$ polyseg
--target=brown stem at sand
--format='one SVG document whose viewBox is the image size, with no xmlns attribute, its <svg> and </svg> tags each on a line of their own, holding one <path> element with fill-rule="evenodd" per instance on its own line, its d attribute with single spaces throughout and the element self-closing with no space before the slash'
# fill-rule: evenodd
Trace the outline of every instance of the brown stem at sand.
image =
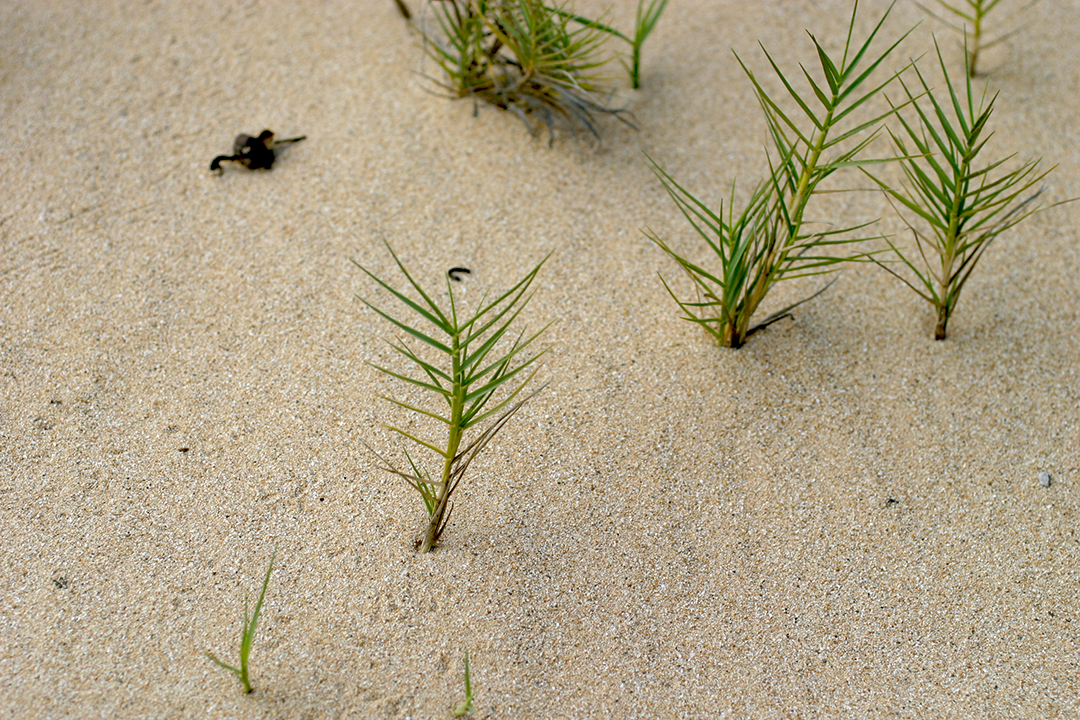
<svg viewBox="0 0 1080 720">
<path fill-rule="evenodd" d="M 935 331 L 935 340 L 940 341 L 946 339 L 946 328 L 949 318 L 949 308 L 945 305 L 938 306 L 938 319 Z"/>
<path fill-rule="evenodd" d="M 736 323 L 732 322 L 726 322 L 724 327 L 721 345 L 728 348 L 737 349 L 743 345 L 744 339 L 740 334 Z"/>
</svg>

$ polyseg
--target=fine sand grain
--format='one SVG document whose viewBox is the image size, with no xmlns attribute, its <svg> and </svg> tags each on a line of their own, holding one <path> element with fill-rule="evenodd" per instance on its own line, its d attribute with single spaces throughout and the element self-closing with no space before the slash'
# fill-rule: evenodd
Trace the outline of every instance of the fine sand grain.
<svg viewBox="0 0 1080 720">
<path fill-rule="evenodd" d="M 789 71 L 815 59 L 804 28 L 835 48 L 851 11 L 848 0 L 674 0 L 645 49 L 644 86 L 631 97 L 639 133 L 609 121 L 601 148 L 563 135 L 533 139 L 513 116 L 427 93 L 416 42 L 389 0 L 200 2 L 8 1 L 0 5 L 0 710 L 2 718 L 441 718 L 463 697 L 463 652 L 470 651 L 477 718 L 787 717 L 1044 718 L 1080 715 L 1080 331 L 1080 222 L 1073 204 L 1038 215 L 996 242 L 969 283 L 945 342 L 933 342 L 931 308 L 872 265 L 847 268 L 834 288 L 735 351 L 721 350 L 678 314 L 655 274 L 681 282 L 673 264 L 639 232 L 646 225 L 692 254 L 701 251 L 643 159 L 643 149 L 701 198 L 717 204 L 733 181 L 760 178 L 766 127 L 731 48 L 765 76 L 759 38 Z M 374 468 L 365 440 L 396 456 L 402 446 L 380 424 L 403 417 L 377 396 L 401 390 L 365 363 L 392 359 L 383 340 L 392 329 L 353 297 L 377 293 L 349 258 L 393 277 L 386 239 L 429 286 L 456 264 L 473 269 L 461 288 L 467 303 L 507 285 L 552 251 L 524 320 L 531 326 L 557 318 L 542 378 L 552 385 L 505 428 L 466 480 L 439 550 L 421 557 L 412 550 L 426 519 L 415 491 Z M 1080 1 L 1046 0 L 1029 12 L 1030 26 L 984 57 L 999 98 L 990 153 L 1040 155 L 1061 166 L 1045 181 L 1050 202 L 1080 196 Z M 256 593 L 274 542 L 280 549 L 252 661 L 253 695 L 204 656 L 236 657 L 244 592 Z M 307 134 L 271 171 L 207 170 L 237 134 L 267 127 L 284 137 Z M 814 217 L 848 224 L 883 217 L 883 231 L 901 232 L 877 193 L 823 195 Z M 896 62 L 928 51 L 936 31 L 953 63 L 962 58 L 951 33 L 927 21 L 901 47 Z M 777 287 L 765 310 L 784 306 L 824 283 L 816 277 Z M 893 38 L 923 18 L 913 2 L 899 2 L 883 33 Z M 864 33 L 888 3 L 863 0 L 859 26 Z M 626 28 L 636 3 L 619 0 L 607 19 Z M 577 7 L 592 14 L 609 3 L 582 0 Z"/>
</svg>

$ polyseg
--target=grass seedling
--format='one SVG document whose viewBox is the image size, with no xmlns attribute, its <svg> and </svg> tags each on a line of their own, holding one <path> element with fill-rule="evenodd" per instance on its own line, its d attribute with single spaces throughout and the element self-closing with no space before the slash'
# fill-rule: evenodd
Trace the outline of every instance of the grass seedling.
<svg viewBox="0 0 1080 720">
<path fill-rule="evenodd" d="M 1042 191 L 1030 192 L 1053 168 L 1039 172 L 1039 160 L 1029 160 L 1008 173 L 1001 167 L 1013 157 L 981 162 L 979 157 L 992 134 L 985 132 L 998 95 L 987 100 L 985 89 L 976 106 L 970 72 L 966 73 L 964 90 L 959 94 L 936 48 L 949 96 L 938 100 L 924 76 L 916 69 L 919 85 L 914 91 L 902 82 L 907 101 L 917 113 L 918 121 L 910 121 L 897 112 L 902 132 L 890 134 L 907 181 L 898 188 L 863 170 L 881 187 L 913 235 L 919 253 L 910 257 L 888 240 L 895 255 L 914 275 L 914 280 L 905 277 L 886 264 L 873 259 L 934 307 L 938 318 L 934 333 L 935 340 L 946 339 L 947 325 L 965 285 L 985 251 L 997 237 L 1044 207 L 1035 202 Z M 897 204 L 910 212 L 906 217 Z"/>
<path fill-rule="evenodd" d="M 851 42 L 859 3 L 855 3 L 841 58 L 832 57 L 811 34 L 823 80 L 817 80 L 800 65 L 810 91 L 798 92 L 762 45 L 763 53 L 802 115 L 786 113 L 757 80 L 753 72 L 736 56 L 753 86 L 766 118 L 777 157 L 770 157 L 768 179 L 756 186 L 743 210 L 736 214 L 734 184 L 726 218 L 723 205 L 716 214 L 652 161 L 654 171 L 684 216 L 717 256 L 720 270 L 713 272 L 684 258 L 651 230 L 645 234 L 677 262 L 695 284 L 696 300 L 681 300 L 664 280 L 665 286 L 685 314 L 683 318 L 704 327 L 723 347 L 740 348 L 751 334 L 788 315 L 791 309 L 821 293 L 824 288 L 752 325 L 752 316 L 777 281 L 830 272 L 846 259 L 816 252 L 827 246 L 859 242 L 849 234 L 867 226 L 863 225 L 823 231 L 807 231 L 805 212 L 820 183 L 841 168 L 883 162 L 856 158 L 895 109 L 844 129 L 848 116 L 876 96 L 903 71 L 894 73 L 882 83 L 863 89 L 873 72 L 910 32 L 906 33 L 876 57 L 867 57 L 871 45 L 892 8 L 892 4 L 865 41 L 856 46 Z M 867 137 L 853 144 L 845 142 L 862 132 Z"/>
<path fill-rule="evenodd" d="M 584 26 L 593 27 L 625 42 L 631 46 L 631 61 L 629 65 L 623 62 L 630 79 L 632 88 L 640 89 L 641 63 L 641 54 L 644 43 L 655 27 L 667 4 L 668 0 L 651 0 L 646 7 L 644 0 L 639 0 L 636 13 L 634 34 L 632 39 L 611 27 L 578 15 L 571 15 L 572 19 L 580 23 Z"/>
<path fill-rule="evenodd" d="M 652 0 L 646 9 L 640 0 L 633 39 L 598 21 L 579 16 L 565 3 L 546 3 L 542 0 L 432 0 L 428 5 L 438 30 L 423 22 L 418 23 L 425 52 L 442 70 L 446 80 L 436 82 L 453 97 L 483 101 L 516 114 L 534 136 L 538 130 L 531 118 L 540 118 L 551 136 L 555 123 L 564 124 L 574 133 L 581 127 L 599 139 L 598 115 L 611 115 L 632 127 L 623 110 L 607 104 L 612 92 L 598 72 L 612 58 L 602 50 L 607 35 L 629 42 L 632 49 L 631 80 L 634 87 L 639 87 L 641 47 L 658 21 L 667 0 Z"/>
<path fill-rule="evenodd" d="M 639 0 L 635 25 L 635 35 L 632 44 L 632 61 L 630 72 L 632 87 L 636 89 L 640 87 L 641 50 L 645 41 L 656 25 L 667 4 L 667 0 L 652 0 L 646 10 L 643 0 Z"/>
<path fill-rule="evenodd" d="M 249 659 L 262 609 L 276 556 L 276 546 L 275 546 L 267 569 L 259 598 L 250 617 L 248 613 L 248 599 L 245 594 L 244 615 L 239 656 L 239 667 L 234 667 L 223 662 L 210 653 L 206 653 L 208 658 L 222 668 L 234 674 L 243 686 L 244 692 L 250 694 L 253 690 L 249 678 Z"/>
<path fill-rule="evenodd" d="M 453 717 L 459 718 L 473 712 L 473 693 L 471 685 L 469 658 L 467 649 L 464 658 L 464 673 L 465 699 L 452 710 Z"/>
<path fill-rule="evenodd" d="M 401 338 L 388 344 L 414 366 L 412 376 L 373 364 L 374 368 L 442 399 L 446 406 L 442 412 L 423 408 L 389 397 L 382 398 L 395 405 L 443 424 L 446 430 L 445 441 L 439 445 L 395 426 L 386 426 L 422 449 L 435 453 L 442 468 L 434 478 L 406 451 L 410 471 L 400 470 L 373 450 L 385 470 L 403 479 L 420 493 L 430 521 L 418 546 L 422 553 L 433 549 L 449 519 L 451 497 L 473 460 L 479 455 L 512 415 L 542 388 L 514 402 L 539 369 L 537 362 L 548 349 L 532 354 L 525 353 L 550 324 L 531 335 L 509 333 L 510 327 L 530 300 L 529 287 L 547 258 L 540 262 L 525 277 L 495 299 L 481 298 L 477 312 L 461 318 L 450 277 L 445 278 L 450 307 L 444 309 L 421 287 L 387 243 L 395 263 L 419 299 L 410 298 L 354 260 L 354 264 L 416 316 L 421 323 L 403 321 L 360 297 L 360 301 L 423 346 L 438 360 L 426 360 Z M 487 426 L 466 443 L 465 434 L 487 422 Z"/>
<path fill-rule="evenodd" d="M 937 0 L 938 4 L 948 17 L 942 17 L 920 3 L 916 3 L 923 11 L 950 27 L 964 34 L 966 45 L 965 50 L 967 71 L 970 77 L 977 77 L 980 52 L 1000 43 L 1020 31 L 1023 26 L 1001 33 L 1002 28 L 1008 24 L 1012 17 L 1019 16 L 1041 0 L 1033 0 L 1019 9 L 1009 18 L 1004 19 L 993 28 L 987 29 L 985 21 L 987 15 L 999 5 L 1002 0 Z"/>
<path fill-rule="evenodd" d="M 651 0 L 647 7 L 644 0 L 639 0 L 636 13 L 634 37 L 630 38 L 612 28 L 600 25 L 582 18 L 582 21 L 591 24 L 628 43 L 631 47 L 631 60 L 629 66 L 624 62 L 624 66 L 628 73 L 632 88 L 640 89 L 641 67 L 641 54 L 644 43 L 655 27 L 669 0 Z"/>
</svg>

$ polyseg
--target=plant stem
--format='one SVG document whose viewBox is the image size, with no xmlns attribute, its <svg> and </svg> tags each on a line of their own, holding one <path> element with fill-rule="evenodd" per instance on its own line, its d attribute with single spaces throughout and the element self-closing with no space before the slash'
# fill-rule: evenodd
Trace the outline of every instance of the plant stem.
<svg viewBox="0 0 1080 720">
<path fill-rule="evenodd" d="M 969 76 L 973 78 L 977 76 L 977 64 L 981 41 L 983 15 L 982 0 L 977 0 L 973 13 L 974 17 L 973 43 L 969 53 L 969 59 L 968 68 Z"/>
<path fill-rule="evenodd" d="M 934 340 L 939 341 L 946 339 L 946 327 L 949 319 L 950 313 L 948 305 L 944 304 L 938 306 L 938 317 Z"/>
<path fill-rule="evenodd" d="M 635 43 L 633 47 L 632 58 L 632 69 L 631 73 L 632 89 L 640 89 L 640 66 L 641 46 L 639 43 Z"/>
<path fill-rule="evenodd" d="M 966 194 L 966 186 L 970 171 L 970 162 L 965 158 L 956 174 L 952 190 L 953 199 L 949 217 L 949 224 L 946 231 L 941 272 L 938 281 L 940 288 L 938 298 L 938 320 L 935 332 L 935 340 L 944 340 L 946 336 L 946 327 L 955 300 L 950 296 L 953 272 L 952 268 L 955 261 L 959 238 L 963 199 Z"/>
<path fill-rule="evenodd" d="M 745 334 L 745 329 L 741 332 L 736 324 L 729 320 L 725 324 L 721 341 L 721 346 L 736 349 L 740 348 L 743 344 L 743 338 Z"/>
<path fill-rule="evenodd" d="M 839 94 L 834 92 L 830 106 L 803 168 L 791 206 L 792 210 L 786 237 L 781 245 L 773 244 L 769 249 L 762 267 L 780 269 L 784 260 L 776 260 L 777 256 L 785 256 L 793 244 L 797 242 L 805 209 L 813 192 L 812 181 L 816 173 L 819 160 L 825 146 Z M 745 342 L 751 318 L 773 282 L 775 273 L 763 272 L 758 278 L 747 300 L 747 311 L 736 315 L 736 324 L 729 320 L 725 325 L 721 346 L 737 349 Z"/>
<path fill-rule="evenodd" d="M 463 432 L 461 421 L 465 403 L 465 387 L 463 383 L 463 373 L 460 340 L 460 334 L 455 334 L 452 339 L 452 361 L 454 382 L 451 401 L 451 414 L 447 447 L 442 475 L 442 483 L 438 491 L 436 509 L 431 515 L 420 549 L 421 553 L 430 551 L 437 540 L 446 510 L 451 491 L 451 475 Z"/>
</svg>

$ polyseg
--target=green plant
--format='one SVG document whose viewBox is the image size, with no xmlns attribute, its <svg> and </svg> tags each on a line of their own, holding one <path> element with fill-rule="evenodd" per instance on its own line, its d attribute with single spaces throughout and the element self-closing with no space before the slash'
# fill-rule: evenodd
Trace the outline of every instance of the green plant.
<svg viewBox="0 0 1080 720">
<path fill-rule="evenodd" d="M 384 396 L 390 403 L 446 425 L 446 440 L 442 446 L 422 439 L 415 434 L 391 425 L 386 427 L 417 445 L 436 454 L 442 467 L 436 480 L 405 451 L 411 472 L 400 470 L 373 451 L 385 470 L 403 479 L 420 493 L 430 520 L 419 546 L 421 553 L 433 549 L 450 516 L 449 500 L 472 462 L 510 418 L 522 405 L 542 390 L 544 386 L 511 405 L 538 370 L 537 362 L 548 349 L 527 356 L 521 355 L 551 324 L 527 337 L 523 331 L 515 337 L 508 334 L 509 328 L 531 299 L 528 289 L 547 257 L 508 290 L 489 302 L 487 294 L 479 301 L 479 310 L 461 319 L 449 273 L 446 279 L 449 308 L 443 309 L 409 273 L 391 247 L 387 245 L 395 263 L 419 298 L 415 300 L 388 284 L 354 260 L 355 265 L 433 329 L 426 331 L 395 317 L 361 297 L 363 303 L 412 338 L 426 346 L 440 360 L 432 363 L 410 348 L 403 338 L 388 344 L 415 367 L 413 376 L 372 364 L 375 369 L 438 397 L 446 403 L 445 414 Z M 489 425 L 465 444 L 464 434 L 490 419 Z M 492 401 L 499 390 L 508 391 L 500 400 Z"/>
<path fill-rule="evenodd" d="M 855 2 L 841 58 L 833 58 L 811 34 L 824 81 L 818 81 L 800 65 L 813 96 L 797 92 L 763 45 L 762 49 L 775 73 L 806 119 L 800 122 L 784 111 L 736 54 L 753 86 L 767 121 L 776 156 L 769 159 L 770 175 L 756 186 L 743 210 L 736 214 L 734 184 L 727 211 L 713 212 L 649 158 L 659 179 L 686 219 L 705 240 L 720 262 L 716 273 L 686 259 L 649 229 L 644 233 L 679 264 L 694 283 L 697 299 L 681 300 L 664 280 L 665 286 L 685 314 L 683 318 L 702 326 L 724 347 L 739 348 L 751 334 L 786 316 L 794 307 L 815 297 L 821 290 L 752 325 L 752 317 L 776 281 L 835 271 L 837 263 L 860 257 L 843 258 L 817 252 L 826 246 L 854 243 L 862 239 L 849 236 L 869 224 L 822 231 L 808 231 L 805 212 L 820 183 L 839 169 L 879 162 L 856 157 L 874 138 L 882 121 L 896 110 L 857 122 L 852 127 L 839 130 L 846 119 L 904 71 L 895 72 L 881 84 L 860 90 L 874 71 L 911 31 L 869 61 L 866 54 L 893 6 L 889 7 L 864 43 L 853 49 L 852 38 L 858 6 Z M 844 142 L 871 128 L 867 137 L 853 144 Z"/>
<path fill-rule="evenodd" d="M 949 15 L 954 17 L 952 21 L 935 13 L 921 3 L 916 3 L 923 11 L 952 28 L 964 34 L 965 38 L 970 37 L 971 41 L 965 48 L 967 73 L 974 78 L 978 73 L 978 61 L 980 52 L 1000 43 L 1020 31 L 1022 26 L 1001 34 L 1001 29 L 1009 23 L 1009 18 L 1003 19 L 996 27 L 988 29 L 985 25 L 986 16 L 1000 4 L 1001 0 L 954 0 L 950 2 L 943 0 L 937 0 L 938 5 Z M 1033 0 L 1013 13 L 1013 17 L 1022 14 L 1041 0 Z M 955 21 L 962 21 L 962 25 L 957 25 Z M 968 36 L 968 24 L 972 27 Z M 988 35 L 995 36 L 987 40 Z"/>
<path fill-rule="evenodd" d="M 473 702 L 473 693 L 471 685 L 469 658 L 469 652 L 466 650 L 464 658 L 464 673 L 465 699 L 455 707 L 452 711 L 453 716 L 460 718 L 474 711 Z"/>
<path fill-rule="evenodd" d="M 644 0 L 638 0 L 635 22 L 635 30 L 633 38 L 628 37 L 616 29 L 585 17 L 560 10 L 556 11 L 587 27 L 593 27 L 625 42 L 631 46 L 631 61 L 629 65 L 623 60 L 623 65 L 629 76 L 632 88 L 636 89 L 640 88 L 640 76 L 641 54 L 644 43 L 655 27 L 667 4 L 668 0 L 650 0 L 649 6 L 645 6 Z"/>
<path fill-rule="evenodd" d="M 632 88 L 636 89 L 640 88 L 640 77 L 641 55 L 643 44 L 655 27 L 667 4 L 668 0 L 650 0 L 649 6 L 645 6 L 644 0 L 638 0 L 635 21 L 635 30 L 633 38 L 628 37 L 615 29 L 584 17 L 575 15 L 573 19 L 587 26 L 594 27 L 628 43 L 631 47 L 631 64 L 622 63 L 630 78 Z"/>
<path fill-rule="evenodd" d="M 575 134 L 582 127 L 599 139 L 596 115 L 611 115 L 633 127 L 622 109 L 608 106 L 611 91 L 596 71 L 612 59 L 603 53 L 604 36 L 618 37 L 632 46 L 632 64 L 628 68 L 634 88 L 639 86 L 641 46 L 658 21 L 667 0 L 651 0 L 647 9 L 640 0 L 633 39 L 602 23 L 576 14 L 566 2 L 547 5 L 543 0 L 429 0 L 439 31 L 419 22 L 425 52 L 442 70 L 446 79 L 437 83 L 453 97 L 480 100 L 516 114 L 534 136 L 538 130 L 529 118 L 537 115 L 547 127 L 550 138 L 556 122 L 565 123 Z"/>
<path fill-rule="evenodd" d="M 632 87 L 636 89 L 640 87 L 641 50 L 644 42 L 655 27 L 669 0 L 651 0 L 647 10 L 644 5 L 644 0 L 639 0 L 637 10 L 635 25 L 635 35 L 631 42 L 632 50 L 632 59 L 629 71 Z"/>
<path fill-rule="evenodd" d="M 916 68 L 919 85 L 916 93 L 901 81 L 908 103 L 915 109 L 919 120 L 910 122 L 897 112 L 903 132 L 890 134 L 907 181 L 897 188 L 864 169 L 867 175 L 881 187 L 913 235 L 919 252 L 915 262 L 887 240 L 898 259 L 916 276 L 914 282 L 874 258 L 880 266 L 898 278 L 936 309 L 937 319 L 934 336 L 936 340 L 946 339 L 947 325 L 965 284 L 986 250 L 997 237 L 1042 208 L 1035 202 L 1041 191 L 1027 193 L 1054 168 L 1038 172 L 1039 160 L 1029 160 L 1008 173 L 1000 169 L 1013 156 L 980 163 L 980 154 L 992 135 L 985 132 L 998 94 L 987 100 L 985 89 L 976 106 L 970 73 L 967 74 L 964 96 L 958 96 L 938 47 L 937 52 L 949 97 L 939 102 L 923 74 Z M 910 220 L 902 214 L 897 203 L 918 219 Z M 923 95 L 930 103 L 929 109 L 917 102 Z M 926 230 L 917 229 L 913 223 L 920 220 Z"/>
<path fill-rule="evenodd" d="M 234 667 L 223 662 L 209 652 L 205 653 L 209 659 L 222 668 L 234 674 L 241 683 L 246 693 L 251 693 L 253 689 L 249 680 L 249 659 L 276 556 L 276 544 L 275 546 L 264 579 L 260 595 L 252 613 L 248 615 L 248 599 L 245 594 L 244 615 L 239 656 L 239 667 Z"/>
</svg>

